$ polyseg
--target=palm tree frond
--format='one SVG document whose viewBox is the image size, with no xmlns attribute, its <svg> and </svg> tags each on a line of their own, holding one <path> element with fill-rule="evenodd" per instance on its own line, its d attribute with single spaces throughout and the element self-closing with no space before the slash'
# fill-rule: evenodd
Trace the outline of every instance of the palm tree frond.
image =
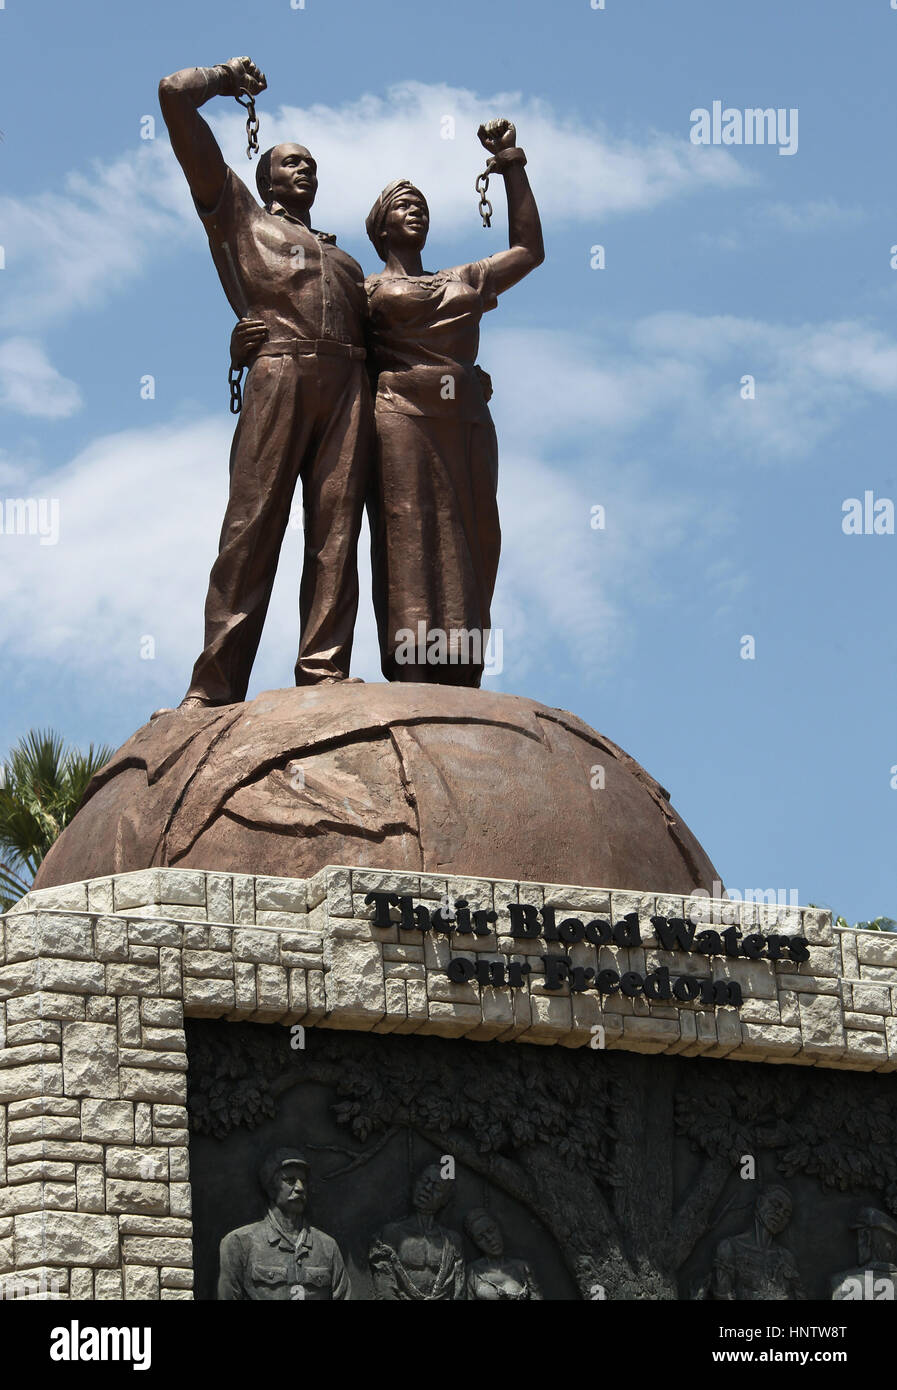
<svg viewBox="0 0 897 1390">
<path fill-rule="evenodd" d="M 106 744 L 95 748 L 92 742 L 86 752 L 65 746 L 63 738 L 53 730 L 32 730 L 11 749 L 5 762 L 0 763 L 0 867 L 0 910 L 4 910 L 26 892 L 47 852 L 78 810 L 90 781 L 96 772 L 109 761 L 112 751 Z"/>
</svg>

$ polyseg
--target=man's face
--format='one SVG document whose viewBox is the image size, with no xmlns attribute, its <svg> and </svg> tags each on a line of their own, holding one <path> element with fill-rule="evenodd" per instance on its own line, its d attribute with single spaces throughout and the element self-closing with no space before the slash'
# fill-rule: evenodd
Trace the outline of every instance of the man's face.
<svg viewBox="0 0 897 1390">
<path fill-rule="evenodd" d="M 784 1230 L 790 1220 L 791 1212 L 791 1201 L 784 1193 L 773 1192 L 759 1197 L 757 1209 L 759 1217 L 764 1226 L 773 1234 L 777 1234 Z"/>
<path fill-rule="evenodd" d="M 314 201 L 318 186 L 315 161 L 306 148 L 297 144 L 281 144 L 272 151 L 270 168 L 271 198 L 291 212 L 307 213 Z"/>
<path fill-rule="evenodd" d="M 450 1179 L 442 1179 L 439 1168 L 435 1165 L 425 1169 L 419 1177 L 414 1187 L 413 1204 L 417 1210 L 429 1213 L 435 1213 L 447 1202 L 453 1185 Z"/>
<path fill-rule="evenodd" d="M 276 1207 L 280 1210 L 293 1215 L 301 1215 L 305 1208 L 307 1199 L 307 1189 L 306 1172 L 301 1164 L 286 1163 L 278 1170 L 273 1183 L 273 1200 Z"/>
<path fill-rule="evenodd" d="M 429 227 L 429 219 L 424 200 L 416 193 L 409 190 L 402 193 L 390 207 L 386 217 L 385 228 L 388 243 L 422 248 L 425 244 Z"/>
</svg>

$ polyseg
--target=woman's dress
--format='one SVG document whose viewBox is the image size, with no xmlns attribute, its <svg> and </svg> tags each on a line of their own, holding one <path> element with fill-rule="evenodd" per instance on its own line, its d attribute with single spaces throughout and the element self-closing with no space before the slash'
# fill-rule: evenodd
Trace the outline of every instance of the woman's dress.
<svg viewBox="0 0 897 1390">
<path fill-rule="evenodd" d="M 491 621 L 490 612 L 500 550 L 500 531 L 497 506 L 497 440 L 476 361 L 481 315 L 496 304 L 489 259 L 427 275 L 408 277 L 370 276 L 366 282 L 370 313 L 371 352 L 378 376 L 375 408 L 378 444 L 378 507 L 373 530 L 374 590 L 383 672 L 387 679 L 479 686 Z"/>
</svg>

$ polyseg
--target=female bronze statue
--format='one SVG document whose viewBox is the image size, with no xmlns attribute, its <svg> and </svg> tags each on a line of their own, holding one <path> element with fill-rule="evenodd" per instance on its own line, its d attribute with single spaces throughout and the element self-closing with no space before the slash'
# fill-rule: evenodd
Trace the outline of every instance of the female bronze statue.
<svg viewBox="0 0 897 1390">
<path fill-rule="evenodd" d="M 398 180 L 385 187 L 365 222 L 369 237 L 385 264 L 382 272 L 368 277 L 369 341 L 377 383 L 375 411 L 378 455 L 378 491 L 374 537 L 374 590 L 383 672 L 387 679 L 479 686 L 491 624 L 491 604 L 501 546 L 497 503 L 497 441 L 487 402 L 492 387 L 476 365 L 481 315 L 496 305 L 497 298 L 544 260 L 540 220 L 512 123 L 502 118 L 479 128 L 478 136 L 492 156 L 487 170 L 504 175 L 509 215 L 509 249 L 476 262 L 432 273 L 423 270 L 422 255 L 430 222 L 426 198 L 408 180 Z"/>
</svg>

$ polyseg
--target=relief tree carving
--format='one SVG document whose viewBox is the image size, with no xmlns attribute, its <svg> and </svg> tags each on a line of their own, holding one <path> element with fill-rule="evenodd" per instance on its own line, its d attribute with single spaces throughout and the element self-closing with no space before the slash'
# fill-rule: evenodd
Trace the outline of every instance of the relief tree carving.
<svg viewBox="0 0 897 1390">
<path fill-rule="evenodd" d="M 814 1177 L 827 1191 L 874 1190 L 884 1208 L 897 1215 L 897 1114 L 892 1087 L 879 1076 L 851 1075 L 848 1079 L 838 1072 L 777 1067 L 771 1080 L 768 1068 L 741 1066 L 733 1079 L 724 1065 L 714 1068 L 713 1085 L 702 1084 L 702 1075 L 686 1074 L 679 1085 L 676 1103 L 676 1131 L 707 1157 L 737 1164 L 743 1155 L 772 1151 L 779 1175 Z"/>
<path fill-rule="evenodd" d="M 289 1030 L 223 1023 L 189 1025 L 191 1065 L 190 1106 L 194 1130 L 222 1138 L 237 1125 L 253 1127 L 275 1114 L 279 1095 L 295 1085 L 317 1082 L 332 1089 L 332 1116 L 354 1143 L 336 1149 L 348 1160 L 332 1177 L 362 1166 L 397 1132 L 410 1130 L 521 1204 L 551 1235 L 583 1297 L 606 1296 L 609 1300 L 683 1298 L 679 1272 L 699 1241 L 715 1223 L 720 1196 L 745 1154 L 771 1153 L 782 1177 L 804 1174 L 840 1191 L 873 1187 L 892 1211 L 897 1188 L 897 1117 L 878 1087 L 868 1087 L 861 1076 L 845 1087 L 841 1075 L 776 1069 L 771 1086 L 769 1068 L 619 1053 L 478 1044 L 429 1038 L 393 1038 L 309 1030 L 305 1051 L 291 1052 Z M 684 1191 L 676 1186 L 674 1152 L 677 1136 L 703 1159 Z"/>
</svg>

